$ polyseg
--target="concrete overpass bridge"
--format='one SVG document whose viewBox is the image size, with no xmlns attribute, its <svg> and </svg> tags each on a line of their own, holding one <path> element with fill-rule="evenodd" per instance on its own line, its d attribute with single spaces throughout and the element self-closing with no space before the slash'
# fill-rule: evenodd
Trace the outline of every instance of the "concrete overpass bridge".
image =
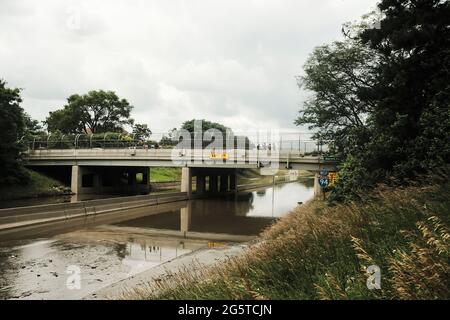
<svg viewBox="0 0 450 320">
<path fill-rule="evenodd" d="M 127 148 L 57 149 L 30 149 L 24 155 L 24 162 L 26 166 L 35 167 L 58 167 L 70 170 L 70 182 L 72 193 L 102 193 L 114 191 L 149 191 L 150 179 L 150 171 L 152 167 L 182 167 L 181 191 L 191 196 L 194 183 L 197 195 L 205 193 L 214 193 L 237 192 L 236 173 L 237 169 L 260 168 L 262 174 L 273 175 L 280 169 L 306 170 L 318 173 L 321 169 L 335 170 L 336 162 L 319 156 L 310 156 L 304 155 L 299 152 L 288 151 L 235 149 L 215 151 L 210 149 L 155 149 L 131 147 Z M 320 191 L 317 180 L 315 188 Z"/>
</svg>

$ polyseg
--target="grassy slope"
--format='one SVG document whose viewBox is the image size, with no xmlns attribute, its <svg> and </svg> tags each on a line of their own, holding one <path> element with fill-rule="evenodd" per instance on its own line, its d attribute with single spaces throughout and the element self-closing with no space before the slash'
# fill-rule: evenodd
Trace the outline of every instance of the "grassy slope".
<svg viewBox="0 0 450 320">
<path fill-rule="evenodd" d="M 40 196 L 55 195 L 62 194 L 64 186 L 59 182 L 55 180 L 37 172 L 26 169 L 30 172 L 31 180 L 28 185 L 19 186 L 12 186 L 5 188 L 0 188 L 0 200 L 11 200 L 16 199 L 31 198 Z"/>
<path fill-rule="evenodd" d="M 222 266 L 190 273 L 182 272 L 150 289 L 138 291 L 128 298 L 161 299 L 395 299 L 450 298 L 450 228 L 450 189 L 448 181 L 443 179 L 438 184 L 402 189 L 379 189 L 373 198 L 362 203 L 326 207 L 324 203 L 317 201 L 308 203 L 281 219 L 262 234 L 260 242 L 241 256 L 231 260 Z M 368 290 L 366 286 L 367 277 L 366 267 L 370 265 L 378 265 L 381 269 L 381 290 Z"/>
<path fill-rule="evenodd" d="M 161 168 L 151 168 L 150 171 L 150 181 L 153 182 L 171 182 L 180 181 L 181 179 L 181 168 L 163 167 L 159 167 Z"/>
</svg>

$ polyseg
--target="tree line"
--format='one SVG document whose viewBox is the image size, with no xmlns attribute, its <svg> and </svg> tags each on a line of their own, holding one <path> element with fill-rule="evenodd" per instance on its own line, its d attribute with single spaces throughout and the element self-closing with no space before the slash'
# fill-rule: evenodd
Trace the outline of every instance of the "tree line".
<svg viewBox="0 0 450 320">
<path fill-rule="evenodd" d="M 300 126 L 306 124 L 317 132 L 315 138 L 330 142 L 330 152 L 341 160 L 340 173 L 331 197 L 337 200 L 353 199 L 366 190 L 372 188 L 379 183 L 405 183 L 421 174 L 449 164 L 450 154 L 450 1 L 436 0 L 382 0 L 378 5 L 378 10 L 365 16 L 357 23 L 345 24 L 342 30 L 345 39 L 317 47 L 312 53 L 304 66 L 304 74 L 298 77 L 298 85 L 311 93 L 310 99 L 305 102 L 295 123 Z"/>
</svg>

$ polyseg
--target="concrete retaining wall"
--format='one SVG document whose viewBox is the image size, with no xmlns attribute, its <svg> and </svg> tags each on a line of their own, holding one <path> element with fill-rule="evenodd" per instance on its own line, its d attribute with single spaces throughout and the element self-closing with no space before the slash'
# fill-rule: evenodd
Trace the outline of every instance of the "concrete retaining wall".
<svg viewBox="0 0 450 320">
<path fill-rule="evenodd" d="M 23 222 L 32 221 L 38 222 L 41 221 L 46 221 L 54 219 L 68 219 L 83 216 L 93 215 L 110 212 L 142 207 L 178 201 L 187 200 L 187 194 L 182 192 L 162 194 L 112 198 L 86 201 L 74 203 L 68 203 L 44 205 L 14 208 L 0 209 L 0 229 L 23 225 Z"/>
</svg>

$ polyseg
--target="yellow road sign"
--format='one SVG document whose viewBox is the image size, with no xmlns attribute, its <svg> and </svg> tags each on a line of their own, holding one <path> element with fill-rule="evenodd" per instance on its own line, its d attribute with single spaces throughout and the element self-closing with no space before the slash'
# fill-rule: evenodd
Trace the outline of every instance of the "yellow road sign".
<svg viewBox="0 0 450 320">
<path fill-rule="evenodd" d="M 329 172 L 328 175 L 329 180 L 329 184 L 332 185 L 334 184 L 337 177 L 337 172 Z"/>
<path fill-rule="evenodd" d="M 217 154 L 213 152 L 211 152 L 209 156 L 210 159 L 221 159 L 226 160 L 228 159 L 228 155 L 227 153 L 223 153 Z"/>
</svg>

